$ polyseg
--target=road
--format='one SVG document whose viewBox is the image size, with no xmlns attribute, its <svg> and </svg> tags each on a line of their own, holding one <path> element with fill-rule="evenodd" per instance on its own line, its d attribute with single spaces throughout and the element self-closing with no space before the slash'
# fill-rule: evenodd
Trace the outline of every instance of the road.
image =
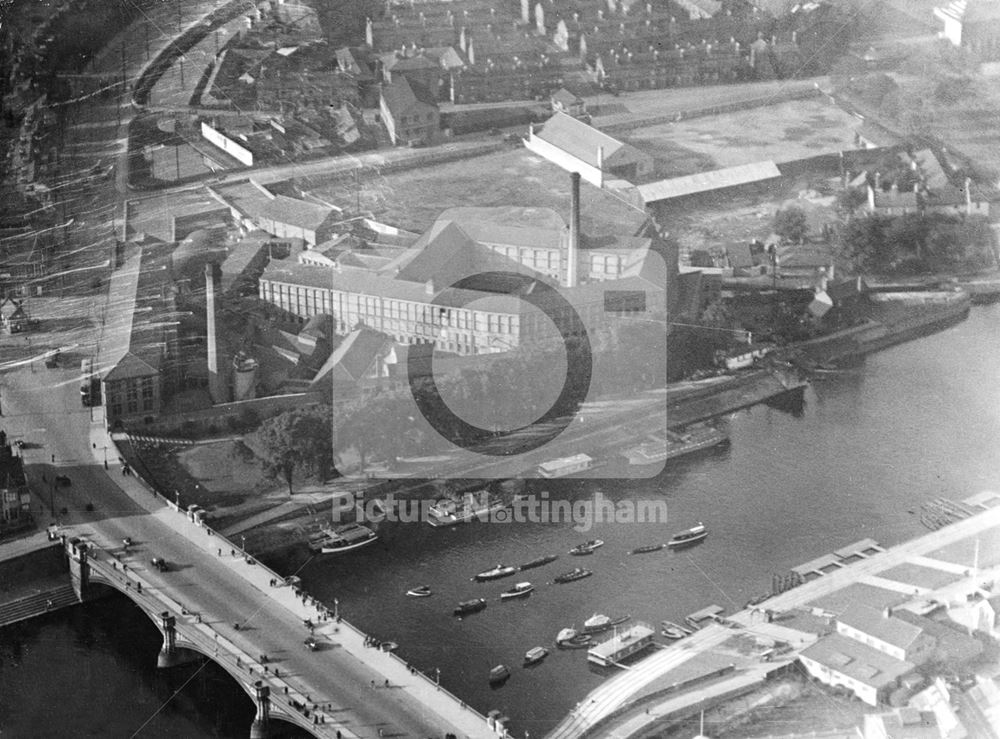
<svg viewBox="0 0 1000 739">
<path fill-rule="evenodd" d="M 103 464 L 105 437 L 101 423 L 92 423 L 90 410 L 79 406 L 76 371 L 60 369 L 31 372 L 25 367 L 4 374 L 4 427 L 13 438 L 29 438 L 37 428 L 45 428 L 44 440 L 31 443 L 24 454 L 33 487 L 53 496 L 60 523 L 102 549 L 116 551 L 154 593 L 165 593 L 253 658 L 263 653 L 316 703 L 332 702 L 340 709 L 334 714 L 348 736 L 375 737 L 382 731 L 396 736 L 437 737 L 448 731 L 464 736 L 494 736 L 475 713 L 461 708 L 442 693 L 429 693 L 426 679 L 410 675 L 406 668 L 374 650 L 358 648 L 345 633 L 342 644 L 331 642 L 328 648 L 311 654 L 301 644 L 306 634 L 301 612 L 287 604 L 291 589 L 260 586 L 261 569 L 230 555 L 230 545 L 223 542 L 221 557 L 213 539 L 164 502 L 141 491 L 133 477 L 123 477 L 113 451 L 106 473 Z M 153 556 L 165 558 L 172 568 L 163 574 L 148 564 Z M 72 485 L 54 489 L 50 484 L 56 474 L 69 476 Z M 122 539 L 127 536 L 135 541 L 129 553 L 122 552 Z M 381 687 L 388 678 L 395 687 L 372 692 L 372 680 Z M 441 715 L 467 717 L 454 722 Z"/>
</svg>

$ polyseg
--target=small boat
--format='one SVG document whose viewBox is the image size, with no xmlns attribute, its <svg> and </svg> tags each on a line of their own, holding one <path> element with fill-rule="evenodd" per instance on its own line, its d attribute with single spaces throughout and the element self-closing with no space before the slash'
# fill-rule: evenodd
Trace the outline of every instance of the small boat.
<svg viewBox="0 0 1000 739">
<path fill-rule="evenodd" d="M 559 575 L 554 578 L 554 582 L 559 583 L 568 583 L 591 576 L 593 572 L 587 569 L 578 567 L 570 571 Z"/>
<path fill-rule="evenodd" d="M 666 544 L 660 543 L 658 544 L 654 544 L 637 547 L 629 553 L 633 555 L 653 552 L 661 550 L 665 547 Z"/>
<path fill-rule="evenodd" d="M 586 647 L 590 645 L 592 641 L 592 637 L 587 634 L 582 634 L 576 630 L 571 628 L 565 628 L 560 631 L 556 638 L 556 643 L 559 648 L 568 649 L 577 649 Z"/>
<path fill-rule="evenodd" d="M 500 595 L 501 600 L 505 600 L 526 597 L 534 590 L 533 584 L 529 582 L 522 582 L 516 584 L 511 588 Z"/>
<path fill-rule="evenodd" d="M 420 585 L 410 589 L 406 593 L 407 596 L 420 598 L 425 597 L 429 597 L 433 594 L 429 586 L 425 585 Z"/>
<path fill-rule="evenodd" d="M 530 561 L 520 566 L 520 571 L 536 568 L 550 563 L 558 559 L 558 555 L 546 555 Z"/>
<path fill-rule="evenodd" d="M 595 539 L 579 545 L 569 550 L 569 554 L 578 556 L 583 555 L 588 555 L 594 553 L 592 552 L 604 544 L 603 540 Z"/>
<path fill-rule="evenodd" d="M 530 666 L 540 663 L 549 653 L 547 649 L 540 646 L 536 646 L 526 652 L 524 656 L 524 666 Z"/>
<path fill-rule="evenodd" d="M 689 635 L 693 633 L 691 629 L 672 621 L 664 620 L 661 624 L 662 630 L 669 630 L 679 632 L 683 636 Z"/>
<path fill-rule="evenodd" d="M 601 614 L 595 614 L 584 622 L 584 633 L 590 634 L 599 633 L 625 622 L 630 619 L 629 615 L 614 618 Z"/>
<path fill-rule="evenodd" d="M 667 543 L 667 547 L 677 548 L 694 544 L 704 540 L 708 534 L 707 528 L 700 521 L 696 526 L 674 535 Z"/>
<path fill-rule="evenodd" d="M 429 507 L 427 520 L 430 525 L 436 527 L 450 526 L 475 520 L 489 521 L 491 516 L 506 508 L 505 504 L 498 498 L 489 494 L 485 489 L 477 492 L 466 493 L 459 499 L 446 499 Z"/>
<path fill-rule="evenodd" d="M 453 615 L 458 616 L 466 615 L 478 612 L 483 610 L 487 607 L 487 603 L 485 599 L 480 598 L 472 600 L 460 602 L 458 606 L 453 610 Z"/>
<path fill-rule="evenodd" d="M 310 548 L 317 553 L 327 554 L 340 553 L 356 549 L 374 543 L 378 538 L 374 531 L 360 524 L 352 523 L 340 526 L 334 529 L 323 529 L 317 534 L 310 537 L 308 543 Z"/>
<path fill-rule="evenodd" d="M 680 629 L 678 626 L 667 621 L 663 621 L 661 624 L 661 635 L 672 640 L 677 640 L 682 638 L 687 635 L 685 631 Z"/>
<path fill-rule="evenodd" d="M 506 577 L 514 574 L 518 571 L 516 567 L 499 564 L 489 570 L 478 573 L 471 579 L 475 581 L 487 581 Z"/>
<path fill-rule="evenodd" d="M 510 669 L 505 665 L 501 664 L 494 667 L 490 670 L 489 679 L 490 684 L 497 684 L 505 682 L 511 675 Z"/>
<path fill-rule="evenodd" d="M 379 644 L 379 646 L 382 651 L 389 652 L 395 651 L 399 646 L 397 642 L 391 641 L 384 641 Z"/>
</svg>

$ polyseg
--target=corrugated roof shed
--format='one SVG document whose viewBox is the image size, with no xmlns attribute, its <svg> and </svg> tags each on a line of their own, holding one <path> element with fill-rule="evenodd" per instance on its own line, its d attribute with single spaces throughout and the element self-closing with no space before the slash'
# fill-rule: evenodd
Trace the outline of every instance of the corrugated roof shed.
<svg viewBox="0 0 1000 739">
<path fill-rule="evenodd" d="M 780 177 L 781 173 L 773 161 L 764 161 L 663 180 L 638 186 L 639 193 L 646 204 L 679 197 L 757 182 Z"/>
</svg>

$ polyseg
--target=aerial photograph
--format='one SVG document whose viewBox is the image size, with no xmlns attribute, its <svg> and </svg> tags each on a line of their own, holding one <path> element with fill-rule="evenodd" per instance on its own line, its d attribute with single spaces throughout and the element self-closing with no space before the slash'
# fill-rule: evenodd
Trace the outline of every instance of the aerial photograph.
<svg viewBox="0 0 1000 739">
<path fill-rule="evenodd" d="M 0 0 L 0 737 L 189 739 L 1000 739 L 1000 0 Z"/>
</svg>

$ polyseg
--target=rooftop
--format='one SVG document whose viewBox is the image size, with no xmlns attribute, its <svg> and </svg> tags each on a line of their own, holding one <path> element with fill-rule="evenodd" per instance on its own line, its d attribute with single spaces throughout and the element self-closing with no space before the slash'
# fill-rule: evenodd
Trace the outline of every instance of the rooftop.
<svg viewBox="0 0 1000 739">
<path fill-rule="evenodd" d="M 862 643 L 839 634 L 831 634 L 821 638 L 801 652 L 801 657 L 813 660 L 837 672 L 868 686 L 879 689 L 893 685 L 899 678 L 915 669 L 915 665 L 909 662 L 896 659 Z"/>
<path fill-rule="evenodd" d="M 602 149 L 605 166 L 616 158 L 625 154 L 646 157 L 640 151 L 563 112 L 557 112 L 545 122 L 541 130 L 535 130 L 535 136 L 565 151 L 580 160 L 594 167 L 598 167 L 598 148 Z"/>
<path fill-rule="evenodd" d="M 693 194 L 746 184 L 779 177 L 781 173 L 773 161 L 763 161 L 662 180 L 638 186 L 640 196 L 646 204 Z"/>
<path fill-rule="evenodd" d="M 854 605 L 838 617 L 838 622 L 894 646 L 905 649 L 912 645 L 922 633 L 921 629 L 917 626 L 897 618 L 886 617 L 876 609 L 862 605 Z"/>
</svg>

